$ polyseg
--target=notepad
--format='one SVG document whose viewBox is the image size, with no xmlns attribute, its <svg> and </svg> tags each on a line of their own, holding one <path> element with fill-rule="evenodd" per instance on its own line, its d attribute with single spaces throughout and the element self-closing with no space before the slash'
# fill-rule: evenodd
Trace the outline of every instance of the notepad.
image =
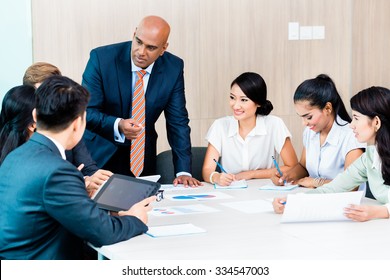
<svg viewBox="0 0 390 280">
<path fill-rule="evenodd" d="M 216 184 L 214 184 L 214 188 L 217 189 L 238 189 L 247 188 L 248 186 L 247 182 L 243 178 L 243 180 L 234 181 L 228 186 L 223 186 Z"/>
<path fill-rule="evenodd" d="M 290 194 L 287 196 L 287 200 L 281 222 L 285 223 L 292 222 L 303 222 L 326 221 L 350 220 L 344 216 L 344 208 L 351 204 L 355 204 L 359 205 L 363 194 L 362 190 L 355 192 L 334 193 L 318 194 Z"/>
<path fill-rule="evenodd" d="M 147 230 L 146 234 L 154 238 L 161 237 L 175 236 L 182 235 L 186 235 L 204 233 L 207 231 L 190 223 L 185 223 L 187 224 L 166 225 L 162 226 L 150 226 L 148 232 Z"/>
</svg>

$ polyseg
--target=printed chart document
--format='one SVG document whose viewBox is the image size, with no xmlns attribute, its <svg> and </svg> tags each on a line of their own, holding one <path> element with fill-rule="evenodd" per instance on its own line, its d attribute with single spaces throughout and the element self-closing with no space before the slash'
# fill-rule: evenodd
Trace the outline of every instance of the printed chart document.
<svg viewBox="0 0 390 280">
<path fill-rule="evenodd" d="M 166 225 L 162 226 L 150 226 L 148 232 L 145 233 L 150 236 L 155 238 L 158 237 L 164 237 L 171 236 L 184 235 L 193 234 L 204 233 L 207 231 L 190 223 L 185 223 L 187 224 Z"/>
<path fill-rule="evenodd" d="M 332 193 L 324 194 L 290 194 L 287 196 L 287 200 L 281 222 L 283 223 L 294 222 L 304 222 L 327 221 L 350 220 L 344 216 L 344 208 L 351 204 L 355 204 L 359 205 L 363 195 L 363 191 L 357 191 L 355 192 Z"/>
<path fill-rule="evenodd" d="M 191 187 L 186 187 L 182 184 L 179 184 L 175 186 L 172 184 L 161 184 L 160 190 L 164 190 L 165 192 L 178 191 L 189 190 L 194 189 Z"/>
<path fill-rule="evenodd" d="M 238 189 L 247 188 L 248 186 L 248 185 L 245 179 L 242 180 L 234 181 L 228 186 L 223 186 L 216 184 L 214 184 L 214 188 L 217 189 Z"/>
<path fill-rule="evenodd" d="M 210 213 L 214 212 L 218 212 L 220 210 L 201 204 L 195 204 L 191 205 L 174 206 L 162 207 L 157 207 L 153 208 L 150 212 L 151 215 L 158 216 L 175 216 L 180 215 L 199 214 Z"/>
<path fill-rule="evenodd" d="M 206 201 L 210 200 L 227 199 L 228 199 L 233 197 L 225 193 L 219 192 L 211 192 L 209 193 L 202 193 L 182 194 L 169 194 L 165 195 L 166 198 L 171 200 L 178 201 Z"/>
</svg>

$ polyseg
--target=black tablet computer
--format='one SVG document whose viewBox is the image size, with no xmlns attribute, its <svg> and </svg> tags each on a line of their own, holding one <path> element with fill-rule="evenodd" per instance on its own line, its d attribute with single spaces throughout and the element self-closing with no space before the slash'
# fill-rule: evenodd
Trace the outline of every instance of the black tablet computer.
<svg viewBox="0 0 390 280">
<path fill-rule="evenodd" d="M 113 174 L 101 188 L 93 199 L 97 203 L 100 208 L 112 211 L 116 211 L 127 210 L 131 208 L 134 204 L 146 198 L 156 194 L 160 188 L 161 185 L 158 183 L 118 174 Z"/>
</svg>

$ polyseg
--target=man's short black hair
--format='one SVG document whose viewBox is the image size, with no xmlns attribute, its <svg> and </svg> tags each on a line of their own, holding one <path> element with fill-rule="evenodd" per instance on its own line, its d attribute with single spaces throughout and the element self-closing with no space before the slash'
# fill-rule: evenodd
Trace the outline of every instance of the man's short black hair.
<svg viewBox="0 0 390 280">
<path fill-rule="evenodd" d="M 71 79 L 64 76 L 53 76 L 46 79 L 36 91 L 36 106 L 37 128 L 39 129 L 57 132 L 63 131 L 77 118 L 85 113 L 89 98 L 89 92 L 83 87 Z"/>
</svg>

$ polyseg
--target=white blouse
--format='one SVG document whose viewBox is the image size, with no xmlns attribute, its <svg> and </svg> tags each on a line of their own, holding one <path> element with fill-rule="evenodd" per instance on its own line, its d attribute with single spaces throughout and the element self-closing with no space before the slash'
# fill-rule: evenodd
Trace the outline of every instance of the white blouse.
<svg viewBox="0 0 390 280">
<path fill-rule="evenodd" d="M 243 171 L 272 168 L 273 166 L 272 155 L 276 158 L 282 149 L 287 137 L 291 138 L 291 134 L 282 119 L 278 117 L 270 115 L 265 116 L 257 115 L 255 128 L 246 136 L 245 141 L 239 134 L 239 128 L 238 121 L 232 116 L 223 117 L 214 121 L 207 134 L 206 139 L 210 144 L 214 146 L 221 156 L 221 164 L 228 173 L 236 174 Z"/>
<path fill-rule="evenodd" d="M 303 144 L 306 150 L 306 168 L 310 177 L 322 177 L 328 179 L 333 179 L 340 173 L 344 171 L 344 167 L 346 155 L 352 150 L 359 148 L 365 148 L 366 144 L 358 142 L 355 137 L 353 131 L 350 127 L 349 124 L 338 117 L 338 122 L 347 125 L 341 126 L 334 122 L 325 141 L 321 147 L 320 144 L 320 134 L 313 131 L 306 127 L 303 134 Z"/>
</svg>

